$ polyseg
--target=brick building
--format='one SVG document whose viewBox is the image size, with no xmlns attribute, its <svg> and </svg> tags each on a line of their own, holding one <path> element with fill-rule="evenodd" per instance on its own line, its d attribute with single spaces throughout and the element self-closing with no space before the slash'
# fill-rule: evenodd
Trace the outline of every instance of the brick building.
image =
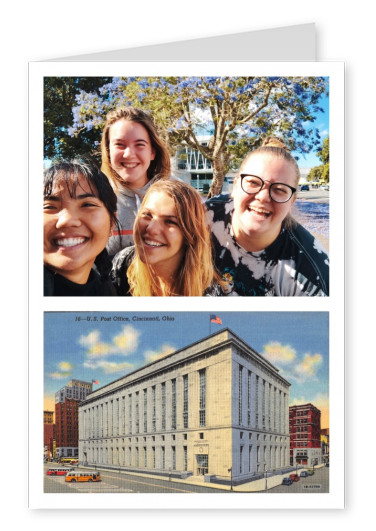
<svg viewBox="0 0 376 531">
<path fill-rule="evenodd" d="M 44 450 L 44 459 L 51 459 L 53 456 L 54 450 L 55 430 L 55 426 L 53 422 L 53 418 L 54 412 L 45 410 L 43 413 L 44 421 L 44 434 L 43 438 Z"/>
<path fill-rule="evenodd" d="M 67 385 L 55 393 L 55 425 L 56 457 L 78 457 L 78 409 L 79 403 L 85 399 L 87 395 L 92 391 L 92 383 L 76 380 L 71 380 Z"/>
<path fill-rule="evenodd" d="M 290 465 L 302 465 L 313 466 L 322 463 L 321 438 L 321 414 L 320 410 L 310 403 L 306 404 L 293 406 L 289 408 L 290 456 Z"/>
</svg>

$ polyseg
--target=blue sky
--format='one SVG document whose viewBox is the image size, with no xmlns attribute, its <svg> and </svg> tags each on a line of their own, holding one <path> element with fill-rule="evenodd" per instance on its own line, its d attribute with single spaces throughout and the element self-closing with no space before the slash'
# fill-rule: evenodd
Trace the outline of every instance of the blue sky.
<svg viewBox="0 0 376 531">
<path fill-rule="evenodd" d="M 315 122 L 307 124 L 307 128 L 311 128 L 313 124 L 319 131 L 321 142 L 329 135 L 329 97 L 325 96 L 322 96 L 319 102 L 320 107 L 322 107 L 325 113 L 321 113 L 315 114 L 316 118 Z M 300 153 L 292 152 L 294 156 L 299 156 L 298 165 L 301 168 L 311 168 L 322 164 L 320 160 L 314 151 L 304 155 Z"/>
<path fill-rule="evenodd" d="M 324 420 L 328 414 L 329 376 L 329 318 L 327 312 L 221 312 L 222 325 L 210 323 L 210 314 L 206 312 L 119 312 L 45 312 L 44 363 L 45 367 L 44 382 L 45 408 L 53 409 L 54 393 L 74 378 L 86 381 L 98 380 L 100 387 L 152 361 L 201 339 L 224 328 L 229 328 L 272 363 L 291 384 L 290 404 L 312 402 L 322 411 L 322 427 L 327 427 Z M 159 317 L 159 321 L 143 321 L 138 319 L 145 317 Z"/>
</svg>

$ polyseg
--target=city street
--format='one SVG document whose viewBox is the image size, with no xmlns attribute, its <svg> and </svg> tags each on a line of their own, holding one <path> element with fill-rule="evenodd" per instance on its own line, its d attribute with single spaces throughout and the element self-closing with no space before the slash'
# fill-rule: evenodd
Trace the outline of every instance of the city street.
<svg viewBox="0 0 376 531">
<path fill-rule="evenodd" d="M 274 493 L 329 493 L 329 467 L 322 467 L 315 469 L 314 475 L 306 477 L 300 478 L 300 480 L 289 485 L 280 485 L 269 490 L 267 492 Z"/>
<path fill-rule="evenodd" d="M 50 464 L 44 464 L 44 492 L 49 493 L 71 493 L 75 492 L 84 493 L 165 493 L 218 493 L 226 491 L 209 487 L 192 484 L 188 481 L 184 482 L 161 480 L 154 477 L 143 475 L 120 474 L 115 471 L 104 471 L 100 470 L 102 481 L 90 483 L 86 482 L 80 483 L 65 483 L 65 476 L 47 476 L 46 472 L 48 468 L 56 468 Z"/>
<path fill-rule="evenodd" d="M 311 189 L 308 191 L 298 191 L 297 196 L 297 201 L 301 200 L 306 201 L 311 201 L 319 203 L 328 203 L 329 201 L 329 196 L 330 192 L 319 188 L 320 189 Z"/>
<path fill-rule="evenodd" d="M 144 475 L 120 474 L 116 471 L 101 471 L 102 482 L 66 483 L 64 476 L 46 476 L 46 470 L 54 467 L 45 463 L 44 468 L 44 493 L 51 493 L 164 493 L 222 493 L 231 492 L 228 486 L 218 488 L 206 486 L 202 478 L 202 486 L 198 477 L 193 480 L 170 480 Z M 329 493 L 329 467 L 315 468 L 315 474 L 301 479 L 291 485 L 282 485 L 272 488 L 268 488 L 268 493 Z M 234 488 L 233 492 L 249 492 L 255 495 L 245 484 Z M 262 490 L 257 492 L 266 492 Z"/>
</svg>

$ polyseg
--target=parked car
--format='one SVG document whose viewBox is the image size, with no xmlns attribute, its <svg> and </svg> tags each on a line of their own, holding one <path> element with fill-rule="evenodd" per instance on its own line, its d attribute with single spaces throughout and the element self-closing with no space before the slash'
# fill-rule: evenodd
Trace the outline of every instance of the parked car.
<svg viewBox="0 0 376 531">
<path fill-rule="evenodd" d="M 294 482 L 293 481 L 290 477 L 285 477 L 284 479 L 283 477 L 282 485 L 290 485 Z"/>
<path fill-rule="evenodd" d="M 314 469 L 308 469 L 308 475 L 314 475 Z"/>
<path fill-rule="evenodd" d="M 302 185 L 300 189 L 300 191 L 309 191 L 309 185 Z"/>
<path fill-rule="evenodd" d="M 305 470 L 304 470 L 300 473 L 300 477 L 308 477 L 309 475 L 307 471 Z"/>
<path fill-rule="evenodd" d="M 294 481 L 294 482 L 299 481 L 300 478 L 298 474 L 294 473 L 292 475 L 291 473 L 289 477 Z"/>
</svg>

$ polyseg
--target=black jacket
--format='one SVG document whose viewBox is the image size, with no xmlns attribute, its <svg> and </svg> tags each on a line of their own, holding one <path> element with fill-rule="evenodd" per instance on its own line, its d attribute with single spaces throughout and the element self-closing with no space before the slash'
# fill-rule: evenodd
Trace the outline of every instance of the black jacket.
<svg viewBox="0 0 376 531">
<path fill-rule="evenodd" d="M 44 270 L 44 296 L 116 296 L 116 291 L 111 281 L 108 277 L 101 277 L 93 268 L 91 271 L 87 283 L 82 285 L 72 282 L 64 277 L 50 270 L 45 265 Z"/>
</svg>

